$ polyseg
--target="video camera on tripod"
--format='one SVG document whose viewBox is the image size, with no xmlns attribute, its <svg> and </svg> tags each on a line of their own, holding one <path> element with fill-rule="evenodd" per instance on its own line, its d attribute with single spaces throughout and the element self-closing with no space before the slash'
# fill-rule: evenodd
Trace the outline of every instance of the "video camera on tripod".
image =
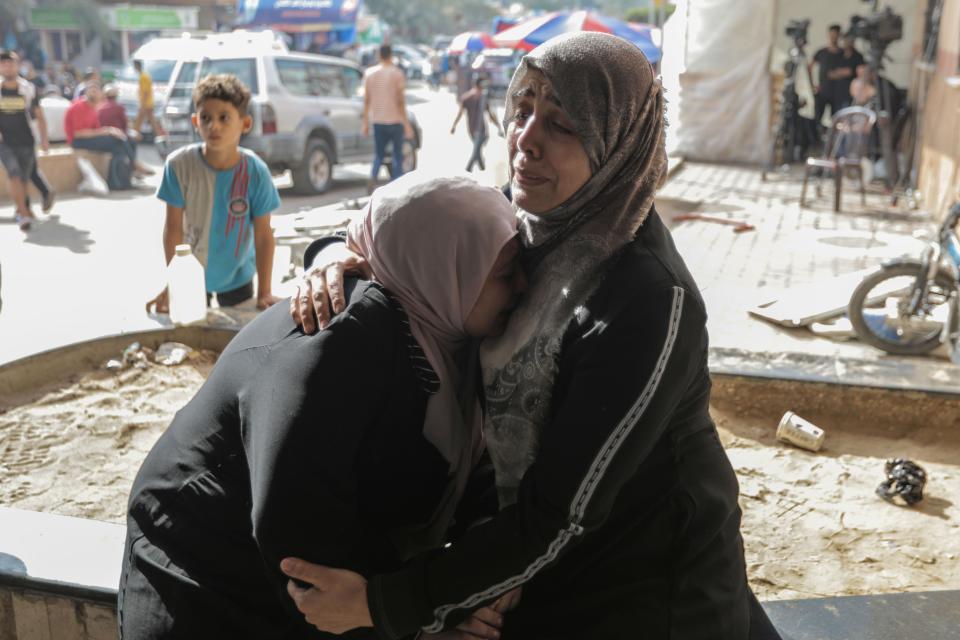
<svg viewBox="0 0 960 640">
<path fill-rule="evenodd" d="M 810 19 L 799 20 L 793 19 L 788 22 L 784 33 L 793 40 L 796 46 L 801 47 L 808 42 L 807 38 L 808 30 L 810 23 Z"/>
<path fill-rule="evenodd" d="M 876 4 L 874 0 L 863 0 L 874 3 L 874 12 L 868 16 L 862 16 L 856 15 L 852 16 L 848 34 L 854 37 L 868 41 L 871 45 L 871 49 L 883 51 L 893 42 L 902 38 L 903 32 L 903 20 L 901 16 L 893 12 L 892 8 L 888 6 L 882 11 L 876 11 Z"/>
</svg>

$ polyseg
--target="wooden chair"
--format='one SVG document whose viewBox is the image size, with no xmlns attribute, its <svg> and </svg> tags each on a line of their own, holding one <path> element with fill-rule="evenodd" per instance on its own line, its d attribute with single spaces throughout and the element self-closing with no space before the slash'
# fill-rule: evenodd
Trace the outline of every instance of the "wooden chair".
<svg viewBox="0 0 960 640">
<path fill-rule="evenodd" d="M 819 158 L 807 157 L 800 201 L 800 206 L 804 207 L 809 176 L 812 169 L 828 170 L 832 172 L 835 184 L 834 211 L 839 212 L 841 208 L 841 199 L 843 175 L 848 170 L 858 173 L 860 185 L 861 202 L 865 205 L 865 188 L 860 160 L 866 153 L 869 144 L 871 132 L 878 118 L 874 111 L 864 107 L 849 107 L 839 111 L 833 116 L 823 156 Z M 817 196 L 821 194 L 819 178 L 816 185 Z"/>
</svg>

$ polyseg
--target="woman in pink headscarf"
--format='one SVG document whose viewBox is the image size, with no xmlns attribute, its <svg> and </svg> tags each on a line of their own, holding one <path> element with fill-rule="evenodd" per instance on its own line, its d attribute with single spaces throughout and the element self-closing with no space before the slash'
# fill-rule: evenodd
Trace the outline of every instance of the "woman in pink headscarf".
<svg viewBox="0 0 960 640">
<path fill-rule="evenodd" d="M 518 266 L 517 217 L 499 192 L 463 178 L 425 180 L 412 173 L 377 191 L 364 215 L 349 229 L 348 244 L 368 257 L 374 276 L 370 281 L 348 281 L 346 309 L 324 331 L 310 336 L 297 329 L 284 309 L 274 306 L 233 338 L 200 391 L 178 414 L 146 459 L 133 485 L 128 514 L 128 534 L 118 601 L 121 638 L 325 638 L 304 620 L 288 596 L 279 561 L 290 554 L 368 574 L 394 570 L 416 553 L 443 545 L 456 510 L 472 503 L 463 499 L 482 454 L 475 337 L 499 335 L 526 282 Z M 349 638 L 375 637 L 372 631 L 360 630 Z M 461 510 L 456 521 L 468 521 L 470 515 Z"/>
</svg>

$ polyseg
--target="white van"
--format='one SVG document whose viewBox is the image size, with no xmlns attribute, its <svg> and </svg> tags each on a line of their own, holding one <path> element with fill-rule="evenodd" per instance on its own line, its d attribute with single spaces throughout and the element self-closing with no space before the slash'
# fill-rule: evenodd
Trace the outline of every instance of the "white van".
<svg viewBox="0 0 960 640">
<path fill-rule="evenodd" d="M 144 69 L 150 76 L 153 83 L 155 116 L 159 122 L 162 116 L 171 78 L 178 61 L 182 59 L 199 59 L 211 43 L 222 44 L 226 42 L 265 50 L 278 47 L 285 51 L 286 47 L 272 31 L 254 32 L 239 31 L 231 33 L 186 33 L 173 37 L 157 37 L 144 44 L 133 53 L 130 61 L 117 72 L 114 82 L 118 89 L 118 101 L 124 108 L 131 126 L 137 116 L 139 105 L 139 76 L 132 63 L 136 60 L 142 61 Z M 143 124 L 144 132 L 149 125 Z"/>
</svg>

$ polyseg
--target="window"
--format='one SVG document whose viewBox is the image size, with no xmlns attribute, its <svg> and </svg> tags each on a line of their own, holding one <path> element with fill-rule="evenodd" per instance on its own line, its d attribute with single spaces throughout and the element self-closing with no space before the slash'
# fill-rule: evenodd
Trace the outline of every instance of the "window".
<svg viewBox="0 0 960 640">
<path fill-rule="evenodd" d="M 344 87 L 343 79 L 339 71 L 338 67 L 321 63 L 307 62 L 309 84 L 311 91 L 311 95 L 328 97 L 347 97 Z"/>
<path fill-rule="evenodd" d="M 169 81 L 175 66 L 176 60 L 161 60 L 147 60 L 144 64 L 144 69 L 150 76 L 153 82 L 165 84 Z"/>
<path fill-rule="evenodd" d="M 233 74 L 250 89 L 252 94 L 259 94 L 259 86 L 257 72 L 256 60 L 251 58 L 243 59 L 222 59 L 212 60 L 208 59 L 203 61 L 199 77 L 203 78 L 209 75 L 224 74 Z"/>
<path fill-rule="evenodd" d="M 347 67 L 343 66 L 341 70 L 344 86 L 344 93 L 349 97 L 361 95 L 362 85 L 362 75 L 360 71 L 351 67 Z"/>
<path fill-rule="evenodd" d="M 314 97 L 346 97 L 352 94 L 347 91 L 345 80 L 338 65 L 332 65 L 316 62 L 293 59 L 277 59 L 276 63 L 280 79 L 285 88 L 295 95 Z"/>
<path fill-rule="evenodd" d="M 195 85 L 197 69 L 200 64 L 196 62 L 184 62 L 181 67 L 174 84 L 170 91 L 169 98 L 189 98 L 192 94 L 193 89 Z"/>
<path fill-rule="evenodd" d="M 71 60 L 79 55 L 83 49 L 83 43 L 80 32 L 75 31 L 65 31 L 66 39 L 66 51 L 67 53 L 66 58 Z"/>
<path fill-rule="evenodd" d="M 310 89 L 307 74 L 306 62 L 301 60 L 279 59 L 276 62 L 279 77 L 284 87 L 294 95 L 305 96 L 310 95 Z"/>
</svg>

